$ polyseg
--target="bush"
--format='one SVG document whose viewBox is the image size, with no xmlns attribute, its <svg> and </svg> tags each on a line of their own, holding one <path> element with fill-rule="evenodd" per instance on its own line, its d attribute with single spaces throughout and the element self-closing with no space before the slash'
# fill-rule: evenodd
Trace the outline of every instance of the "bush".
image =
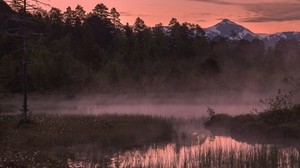
<svg viewBox="0 0 300 168">
<path fill-rule="evenodd" d="M 234 117 L 224 114 L 219 114 L 212 116 L 210 120 L 205 123 L 205 126 L 209 129 L 214 133 L 220 134 L 221 133 L 215 130 L 229 130 L 232 136 L 241 138 L 244 137 L 250 138 L 253 137 L 259 137 L 259 139 L 266 139 L 271 138 L 278 139 L 287 138 L 292 139 L 296 139 L 300 138 L 300 106 L 296 106 L 291 109 L 283 109 L 263 112 L 258 114 L 251 114 L 239 115 Z"/>
</svg>

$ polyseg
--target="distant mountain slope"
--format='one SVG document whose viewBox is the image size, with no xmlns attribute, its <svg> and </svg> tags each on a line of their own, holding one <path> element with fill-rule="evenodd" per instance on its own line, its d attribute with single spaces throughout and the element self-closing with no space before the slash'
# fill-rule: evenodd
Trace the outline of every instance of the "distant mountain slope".
<svg viewBox="0 0 300 168">
<path fill-rule="evenodd" d="M 293 39 L 300 40 L 300 32 L 282 32 L 278 33 L 272 34 L 263 38 L 264 44 L 265 42 L 266 47 L 273 47 L 282 39 L 290 40 Z"/>
<path fill-rule="evenodd" d="M 231 21 L 227 19 L 224 19 L 224 20 L 217 24 L 211 27 L 204 29 L 206 33 L 206 35 L 209 39 L 213 39 L 219 36 L 222 37 L 228 38 L 232 40 L 242 40 L 240 39 L 251 40 L 258 39 L 262 38 L 258 35 L 252 32 L 246 28 Z"/>
<path fill-rule="evenodd" d="M 246 28 L 227 19 L 224 19 L 219 23 L 211 27 L 204 29 L 205 32 L 207 37 L 212 40 L 218 37 L 222 37 L 227 38 L 231 40 L 247 40 L 251 41 L 255 39 L 259 39 L 263 41 L 266 47 L 274 47 L 281 39 L 285 39 L 289 40 L 293 39 L 300 40 L 300 32 L 282 32 L 269 35 L 267 34 L 256 34 Z"/>
</svg>

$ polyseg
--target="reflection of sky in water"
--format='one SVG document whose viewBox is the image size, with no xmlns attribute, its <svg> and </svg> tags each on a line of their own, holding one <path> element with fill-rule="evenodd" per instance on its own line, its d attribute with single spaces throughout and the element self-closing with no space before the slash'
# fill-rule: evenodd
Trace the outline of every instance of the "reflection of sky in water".
<svg viewBox="0 0 300 168">
<path fill-rule="evenodd" d="M 122 167 L 203 167 L 203 165 L 208 164 L 213 167 L 215 167 L 221 164 L 230 165 L 232 164 L 237 166 L 240 163 L 235 163 L 238 162 L 245 161 L 250 158 L 249 156 L 257 154 L 258 158 L 262 153 L 261 157 L 270 156 L 271 150 L 273 150 L 271 145 L 250 145 L 246 143 L 239 142 L 229 137 L 216 136 L 206 138 L 201 144 L 197 144 L 189 146 L 178 146 L 175 144 L 169 144 L 163 147 L 150 147 L 144 151 L 139 150 L 131 151 L 126 152 L 120 155 L 116 155 L 113 159 L 112 167 L 116 167 L 116 161 Z M 282 148 L 280 149 L 276 148 L 279 152 L 278 167 L 291 167 L 290 161 L 292 157 L 299 157 L 299 150 L 292 148 Z M 266 152 L 266 155 L 263 154 L 265 148 Z"/>
<path fill-rule="evenodd" d="M 214 136 L 216 137 L 209 137 L 203 140 L 202 144 L 198 144 L 190 146 L 178 146 L 175 144 L 169 144 L 163 147 L 151 147 L 145 151 L 138 150 L 134 151 L 125 152 L 124 154 L 116 156 L 113 160 L 121 161 L 121 167 L 141 166 L 144 167 L 155 167 L 159 166 L 166 167 L 173 167 L 175 163 L 175 165 L 179 167 L 184 167 L 184 166 L 188 160 L 192 166 L 199 166 L 196 162 L 192 163 L 189 161 L 195 161 L 203 155 L 207 155 L 207 152 L 211 151 L 216 152 L 221 149 L 224 153 L 228 153 L 233 150 L 237 151 L 241 149 L 243 150 L 247 150 L 255 146 L 253 146 L 246 143 L 242 143 L 234 140 L 229 137 Z"/>
<path fill-rule="evenodd" d="M 282 148 L 269 145 L 250 145 L 246 143 L 239 142 L 229 137 L 219 136 L 205 138 L 199 134 L 193 134 L 194 138 L 199 138 L 198 144 L 194 144 L 189 146 L 182 145 L 178 145 L 178 143 L 171 143 L 166 145 L 146 147 L 144 149 L 140 149 L 117 153 L 111 158 L 111 163 L 105 167 L 164 167 L 164 168 L 175 167 L 246 167 L 246 165 L 253 167 L 261 167 L 265 159 L 272 159 L 273 161 L 268 160 L 269 163 L 275 162 L 276 167 L 280 167 L 284 168 L 289 167 L 299 167 L 299 163 L 293 162 L 293 159 L 300 160 L 299 155 L 299 149 L 293 148 Z M 69 160 L 69 165 L 84 165 L 91 166 L 102 165 L 101 162 L 97 164 L 83 161 L 73 161 Z M 277 159 L 273 157 L 276 155 Z"/>
</svg>

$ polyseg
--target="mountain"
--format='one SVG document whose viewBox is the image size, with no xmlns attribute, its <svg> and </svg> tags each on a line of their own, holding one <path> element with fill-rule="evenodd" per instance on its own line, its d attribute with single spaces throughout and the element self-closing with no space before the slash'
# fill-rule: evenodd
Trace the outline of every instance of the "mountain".
<svg viewBox="0 0 300 168">
<path fill-rule="evenodd" d="M 224 19 L 219 23 L 211 27 L 204 29 L 205 32 L 207 37 L 212 40 L 218 37 L 222 37 L 227 38 L 231 40 L 247 40 L 251 41 L 255 39 L 259 39 L 263 41 L 266 47 L 274 47 L 281 39 L 292 40 L 290 39 L 295 39 L 300 41 L 300 32 L 282 32 L 269 35 L 270 34 L 256 34 L 252 32 L 248 29 L 227 19 Z"/>
<path fill-rule="evenodd" d="M 273 47 L 282 39 L 290 40 L 295 39 L 300 41 L 300 32 L 282 32 L 273 34 L 267 36 L 262 39 L 264 42 L 266 47 Z"/>
<path fill-rule="evenodd" d="M 219 23 L 211 27 L 204 29 L 205 33 L 206 31 L 206 35 L 209 39 L 213 39 L 217 37 L 223 37 L 228 38 L 232 40 L 239 40 L 243 39 L 251 41 L 255 39 L 260 39 L 262 38 L 258 35 L 252 32 L 248 29 L 227 19 L 224 19 Z"/>
</svg>

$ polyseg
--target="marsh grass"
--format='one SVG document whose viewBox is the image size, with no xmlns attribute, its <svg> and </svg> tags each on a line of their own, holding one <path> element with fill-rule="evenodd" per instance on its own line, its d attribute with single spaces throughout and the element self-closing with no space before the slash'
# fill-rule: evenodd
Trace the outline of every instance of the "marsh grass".
<svg viewBox="0 0 300 168">
<path fill-rule="evenodd" d="M 102 151 L 102 154 L 96 154 L 105 156 L 105 153 L 109 151 L 119 151 L 146 146 L 155 143 L 162 143 L 170 141 L 174 133 L 172 125 L 167 119 L 159 117 L 136 115 L 111 115 L 107 114 L 98 116 L 80 115 L 34 115 L 30 117 L 33 122 L 19 124 L 19 116 L 0 115 L 0 167 L 67 167 L 67 158 L 74 158 L 81 149 L 85 149 L 89 146 L 98 151 Z M 91 156 L 92 159 L 99 156 Z"/>
<path fill-rule="evenodd" d="M 299 149 L 291 148 L 282 148 L 277 146 L 263 145 L 241 148 L 225 148 L 221 146 L 215 148 L 202 146 L 201 145 L 189 147 L 183 147 L 178 151 L 175 145 L 170 144 L 163 148 L 151 148 L 144 152 L 135 151 L 126 153 L 122 156 L 116 156 L 120 159 L 114 161 L 110 167 L 159 167 L 163 168 L 168 167 L 174 167 L 191 168 L 195 167 L 206 168 L 225 168 L 229 167 L 236 168 L 298 168 L 300 164 Z"/>
<path fill-rule="evenodd" d="M 275 145 L 251 145 L 244 143 L 237 145 L 237 141 L 225 139 L 225 145 L 215 137 L 207 137 L 210 135 L 203 128 L 203 124 L 206 119 L 202 118 L 182 119 L 178 118 L 168 118 L 139 115 L 120 115 L 108 114 L 96 116 L 94 115 L 46 115 L 31 115 L 31 122 L 25 123 L 19 123 L 19 116 L 5 115 L 0 115 L 0 167 L 102 167 L 208 167 L 218 167 L 222 168 L 231 167 L 255 168 L 258 167 L 271 168 L 275 167 L 284 168 L 299 168 L 300 164 L 300 149 L 295 147 L 282 147 Z M 213 141 L 217 145 L 211 145 Z"/>
</svg>

